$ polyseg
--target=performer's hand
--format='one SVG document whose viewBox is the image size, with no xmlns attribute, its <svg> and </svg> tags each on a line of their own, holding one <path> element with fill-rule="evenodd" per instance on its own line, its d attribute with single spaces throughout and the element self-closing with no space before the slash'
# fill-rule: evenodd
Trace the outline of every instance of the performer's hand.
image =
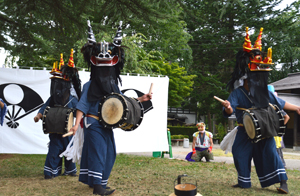
<svg viewBox="0 0 300 196">
<path fill-rule="evenodd" d="M 39 120 L 39 119 L 36 115 L 34 118 L 34 122 L 38 122 Z"/>
<path fill-rule="evenodd" d="M 296 111 L 299 116 L 300 114 L 300 107 L 298 107 Z"/>
<path fill-rule="evenodd" d="M 78 128 L 78 125 L 74 125 L 69 131 L 69 132 L 73 132 L 73 134 L 74 136 Z"/>
<path fill-rule="evenodd" d="M 233 110 L 229 101 L 225 100 L 225 101 L 221 103 L 224 107 L 225 108 L 225 112 L 229 115 L 231 115 L 233 112 Z"/>
<path fill-rule="evenodd" d="M 4 103 L 0 101 L 0 108 L 3 108 L 4 107 Z"/>
<path fill-rule="evenodd" d="M 34 117 L 34 121 L 36 122 L 40 121 L 38 120 L 42 118 L 42 114 L 40 113 L 39 113 Z"/>
<path fill-rule="evenodd" d="M 196 157 L 197 156 L 195 148 L 191 149 L 193 150 L 192 153 L 192 157 Z"/>
<path fill-rule="evenodd" d="M 147 93 L 149 94 L 144 94 L 143 96 L 136 98 L 141 102 L 148 101 L 152 99 L 152 94 L 154 93 Z"/>
<path fill-rule="evenodd" d="M 75 125 L 70 129 L 68 133 L 72 133 L 74 136 L 76 132 L 77 131 L 79 126 L 80 126 L 81 122 L 83 123 L 83 117 L 82 119 L 83 115 L 83 112 L 79 110 L 77 110 L 76 114 L 76 118 Z"/>
<path fill-rule="evenodd" d="M 230 109 L 231 107 L 231 105 L 229 101 L 225 100 L 225 101 L 221 103 L 224 107 L 226 109 Z"/>
<path fill-rule="evenodd" d="M 211 153 L 212 151 L 212 147 L 211 145 L 208 149 L 208 152 Z"/>
</svg>

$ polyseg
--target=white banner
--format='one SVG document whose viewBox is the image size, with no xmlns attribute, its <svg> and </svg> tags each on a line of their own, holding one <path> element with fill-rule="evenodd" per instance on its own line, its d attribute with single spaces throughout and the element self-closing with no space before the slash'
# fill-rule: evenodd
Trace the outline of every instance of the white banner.
<svg viewBox="0 0 300 196">
<path fill-rule="evenodd" d="M 35 123 L 33 119 L 42 105 L 50 96 L 50 75 L 48 70 L 32 70 L 14 69 L 0 68 L 0 97 L 5 101 L 8 106 L 8 112 L 4 120 L 3 126 L 0 126 L 0 153 L 40 154 L 47 154 L 48 150 L 47 145 L 49 141 L 48 134 L 44 134 L 42 130 L 42 122 Z M 149 106 L 144 115 L 143 121 L 139 127 L 133 131 L 128 132 L 118 129 L 114 129 L 117 152 L 141 152 L 164 151 L 168 151 L 167 128 L 167 106 L 169 77 L 159 77 L 137 76 L 122 75 L 122 85 L 120 88 L 127 97 L 138 97 L 137 93 L 147 94 L 152 82 L 153 84 L 153 98 L 151 101 L 153 108 Z M 90 77 L 90 72 L 79 71 L 82 85 L 88 81 Z"/>
</svg>

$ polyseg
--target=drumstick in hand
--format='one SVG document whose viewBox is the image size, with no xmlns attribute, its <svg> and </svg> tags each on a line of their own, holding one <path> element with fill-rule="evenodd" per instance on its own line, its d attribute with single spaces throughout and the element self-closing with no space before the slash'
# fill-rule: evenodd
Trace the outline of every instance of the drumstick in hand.
<svg viewBox="0 0 300 196">
<path fill-rule="evenodd" d="M 153 83 L 152 82 L 149 90 L 149 94 L 153 93 L 152 92 L 153 87 Z"/>
<path fill-rule="evenodd" d="M 223 100 L 222 99 L 217 97 L 218 96 L 214 96 L 214 98 L 222 103 L 223 102 L 225 101 Z"/>
<path fill-rule="evenodd" d="M 71 136 L 73 133 L 73 131 L 71 131 L 67 133 L 62 136 L 63 137 Z"/>
</svg>

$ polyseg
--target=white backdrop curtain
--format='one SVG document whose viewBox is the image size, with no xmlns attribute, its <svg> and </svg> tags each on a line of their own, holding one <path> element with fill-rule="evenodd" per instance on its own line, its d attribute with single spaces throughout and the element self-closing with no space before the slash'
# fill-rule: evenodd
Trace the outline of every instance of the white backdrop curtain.
<svg viewBox="0 0 300 196">
<path fill-rule="evenodd" d="M 6 101 L 8 106 L 8 112 L 4 120 L 3 126 L 0 126 L 0 153 L 40 154 L 46 154 L 48 150 L 47 145 L 49 141 L 48 134 L 44 134 L 42 130 L 42 121 L 35 123 L 33 119 L 41 106 L 50 96 L 50 75 L 48 70 L 39 70 L 17 69 L 0 68 L 0 97 Z M 151 100 L 153 108 L 146 113 L 140 126 L 133 131 L 127 132 L 120 129 L 114 129 L 117 152 L 141 152 L 168 151 L 167 128 L 167 109 L 168 93 L 169 77 L 134 76 L 126 75 L 121 75 L 122 83 L 121 90 L 128 89 L 135 89 L 126 91 L 125 95 L 129 97 L 137 97 L 135 90 L 139 91 L 145 94 L 148 93 L 151 83 L 153 83 L 153 99 Z M 81 71 L 79 72 L 82 85 L 88 81 L 90 76 L 90 72 Z"/>
</svg>

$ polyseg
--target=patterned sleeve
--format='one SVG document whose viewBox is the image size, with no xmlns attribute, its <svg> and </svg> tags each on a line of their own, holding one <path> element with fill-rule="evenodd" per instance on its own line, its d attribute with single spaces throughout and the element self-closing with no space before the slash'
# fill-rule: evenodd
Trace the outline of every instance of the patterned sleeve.
<svg viewBox="0 0 300 196">
<path fill-rule="evenodd" d="M 212 138 L 213 138 L 213 135 L 210 131 L 209 133 L 209 137 Z"/>
<path fill-rule="evenodd" d="M 193 137 L 196 137 L 196 133 L 197 133 L 198 132 L 193 133 Z"/>
</svg>

